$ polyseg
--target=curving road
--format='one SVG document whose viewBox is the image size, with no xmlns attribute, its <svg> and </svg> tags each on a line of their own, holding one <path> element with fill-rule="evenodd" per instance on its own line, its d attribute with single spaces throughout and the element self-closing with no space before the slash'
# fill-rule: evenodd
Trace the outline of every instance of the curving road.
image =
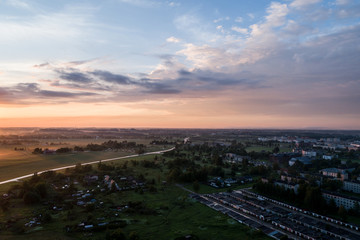
<svg viewBox="0 0 360 240">
<path fill-rule="evenodd" d="M 100 162 L 107 162 L 116 160 L 129 158 L 147 155 L 158 154 L 160 154 L 171 151 L 175 149 L 175 147 L 172 148 L 160 151 L 150 152 L 142 154 L 137 154 L 126 156 L 113 158 L 100 160 L 84 163 L 80 164 L 82 165 L 85 165 L 96 164 Z M 26 175 L 11 179 L 0 182 L 0 186 L 2 184 L 10 183 L 8 182 L 13 182 L 26 178 L 30 177 L 34 175 L 34 173 L 32 173 L 27 175 Z M 62 170 L 68 168 L 73 168 L 77 165 L 70 165 L 66 166 L 57 168 L 49 169 L 37 172 L 39 174 L 49 171 L 55 171 Z"/>
</svg>

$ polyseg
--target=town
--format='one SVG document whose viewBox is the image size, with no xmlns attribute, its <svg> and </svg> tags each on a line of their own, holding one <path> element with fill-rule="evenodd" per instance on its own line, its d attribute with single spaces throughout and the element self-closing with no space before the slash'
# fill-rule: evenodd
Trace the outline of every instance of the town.
<svg viewBox="0 0 360 240">
<path fill-rule="evenodd" d="M 360 132 L 305 131 L 227 130 L 125 130 L 106 130 L 105 135 L 101 135 L 102 129 L 85 136 L 83 132 L 66 137 L 53 130 L 49 130 L 58 143 L 48 144 L 49 138 L 7 135 L 2 137 L 3 146 L 16 154 L 27 152 L 36 159 L 50 161 L 71 156 L 119 154 L 123 151 L 133 155 L 126 157 L 76 163 L 73 167 L 64 167 L 57 171 L 39 171 L 26 178 L 1 185 L 1 197 L 0 234 L 5 240 L 54 235 L 65 239 L 155 239 L 205 239 L 213 239 L 249 236 L 254 239 L 360 239 Z M 225 227 L 220 233 L 214 233 L 213 224 Z M 163 153 L 146 154 L 150 149 L 159 151 L 163 149 Z M 84 139 L 79 141 L 79 134 Z"/>
</svg>

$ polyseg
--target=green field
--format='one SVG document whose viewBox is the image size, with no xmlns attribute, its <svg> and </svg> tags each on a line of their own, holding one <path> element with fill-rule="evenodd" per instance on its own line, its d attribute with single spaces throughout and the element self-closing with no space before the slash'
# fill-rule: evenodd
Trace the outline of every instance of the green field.
<svg viewBox="0 0 360 240">
<path fill-rule="evenodd" d="M 15 151 L 14 147 L 25 147 L 23 146 L 0 146 L 0 181 L 18 177 L 40 171 L 70 165 L 74 165 L 77 163 L 83 163 L 100 160 L 136 154 L 134 151 L 112 151 L 90 152 L 81 152 L 69 154 L 60 154 L 48 155 L 38 154 L 36 155 L 31 153 L 33 149 L 37 147 L 53 149 L 57 149 L 61 147 L 72 147 L 76 145 L 83 146 L 89 143 L 101 143 L 105 140 L 93 139 L 70 139 L 72 140 L 61 141 L 61 145 L 59 140 L 48 140 L 37 145 L 26 146 L 26 151 Z M 157 145 L 147 145 L 147 152 L 163 150 L 165 146 Z M 138 139 L 128 141 L 137 141 L 137 143 L 148 144 L 151 140 Z M 46 143 L 60 143 L 57 145 L 47 145 Z M 169 149 L 171 146 L 167 146 Z"/>
<path fill-rule="evenodd" d="M 245 150 L 248 152 L 254 151 L 255 152 L 262 152 L 260 151 L 272 152 L 274 148 L 275 147 L 262 146 L 258 145 L 260 146 L 251 146 L 246 148 Z M 292 149 L 287 146 L 281 146 L 279 147 L 280 151 L 281 152 L 291 152 Z"/>
</svg>

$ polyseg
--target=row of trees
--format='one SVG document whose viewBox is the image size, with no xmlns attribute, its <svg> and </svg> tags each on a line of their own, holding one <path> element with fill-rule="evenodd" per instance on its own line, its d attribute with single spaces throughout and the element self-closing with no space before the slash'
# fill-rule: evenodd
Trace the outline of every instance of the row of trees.
<svg viewBox="0 0 360 240">
<path fill-rule="evenodd" d="M 136 149 L 137 153 L 141 154 L 145 152 L 146 148 L 147 147 L 143 144 L 136 144 L 136 142 L 130 142 L 124 141 L 120 142 L 111 140 L 108 141 L 101 144 L 92 144 L 94 143 L 89 144 L 84 147 L 78 146 L 74 146 L 74 148 L 64 147 L 55 150 L 56 153 L 68 153 L 74 151 L 78 152 L 89 151 L 103 151 L 109 149 L 117 150 L 124 149 Z M 35 148 L 32 153 L 35 154 L 42 154 L 47 151 L 50 151 L 47 149 L 43 150 L 42 148 Z"/>
</svg>

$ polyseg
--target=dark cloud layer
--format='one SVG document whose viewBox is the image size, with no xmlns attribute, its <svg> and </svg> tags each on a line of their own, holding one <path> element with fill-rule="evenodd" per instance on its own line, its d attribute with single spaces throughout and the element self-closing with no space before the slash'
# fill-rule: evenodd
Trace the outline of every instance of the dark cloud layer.
<svg viewBox="0 0 360 240">
<path fill-rule="evenodd" d="M 88 73 L 94 76 L 99 77 L 101 80 L 112 83 L 128 85 L 129 84 L 134 84 L 134 82 L 128 77 L 123 75 L 117 74 L 112 73 L 108 71 L 98 70 L 91 72 Z"/>
<path fill-rule="evenodd" d="M 71 71 L 66 71 L 68 72 L 62 71 L 58 71 L 59 73 L 59 77 L 64 80 L 71 81 L 69 82 L 82 83 L 89 83 L 93 81 L 94 80 L 87 75 L 87 74 L 80 72 L 76 71 L 78 70 L 73 70 Z"/>
<path fill-rule="evenodd" d="M 61 91 L 57 91 L 47 90 L 41 89 L 40 85 L 36 83 L 21 83 L 12 87 L 4 88 L 0 88 L 0 105 L 5 103 L 10 104 L 25 104 L 29 100 L 33 102 L 41 101 L 38 103 L 43 103 L 46 99 L 51 100 L 67 100 L 71 101 L 83 97 L 95 96 L 99 94 L 88 92 L 77 92 Z"/>
</svg>

